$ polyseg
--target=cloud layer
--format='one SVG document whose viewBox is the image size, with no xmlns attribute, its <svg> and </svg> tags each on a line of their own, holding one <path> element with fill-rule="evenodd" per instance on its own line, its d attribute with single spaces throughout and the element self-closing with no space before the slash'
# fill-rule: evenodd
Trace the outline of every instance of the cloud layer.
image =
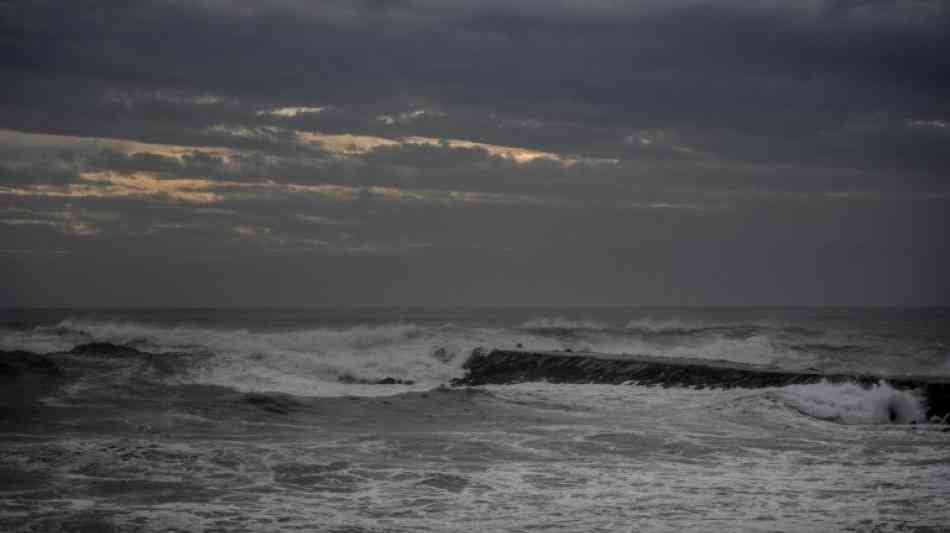
<svg viewBox="0 0 950 533">
<path fill-rule="evenodd" d="M 272 0 L 118 1 L 88 3 L 16 0 L 0 3 L 0 70 L 8 81 L 0 99 L 0 253 L 4 259 L 2 295 L 13 304 L 222 304 L 421 303 L 454 304 L 947 304 L 945 230 L 950 196 L 950 8 L 945 1 L 827 0 L 746 2 L 693 0 L 585 1 Z M 138 282 L 145 275 L 178 279 L 174 292 Z M 273 290 L 244 290 L 251 278 Z"/>
</svg>

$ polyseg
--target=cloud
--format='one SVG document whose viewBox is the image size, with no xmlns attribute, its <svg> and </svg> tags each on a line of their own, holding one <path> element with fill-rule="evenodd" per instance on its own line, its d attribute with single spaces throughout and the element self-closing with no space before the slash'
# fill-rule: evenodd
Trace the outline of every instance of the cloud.
<svg viewBox="0 0 950 533">
<path fill-rule="evenodd" d="M 315 107 L 293 106 L 291 107 L 281 107 L 258 111 L 256 115 L 268 115 L 276 117 L 287 117 L 291 118 L 303 115 L 320 113 L 326 110 L 326 107 Z"/>
<path fill-rule="evenodd" d="M 9 219 L 0 219 L 0 224 L 15 226 L 28 226 L 35 225 L 52 227 L 60 231 L 65 234 L 85 237 L 88 236 L 98 235 L 100 231 L 95 227 L 83 221 L 58 221 L 38 219 L 18 219 L 13 218 Z"/>
<path fill-rule="evenodd" d="M 905 121 L 909 127 L 916 128 L 933 128 L 943 130 L 950 128 L 950 122 L 939 120 L 926 120 L 915 119 Z"/>
<path fill-rule="evenodd" d="M 508 205 L 558 206 L 565 202 L 554 198 L 454 190 L 414 189 L 380 186 L 354 186 L 331 184 L 313 184 L 283 183 L 268 179 L 242 182 L 201 178 L 177 178 L 149 172 L 124 173 L 106 171 L 80 173 L 76 182 L 60 185 L 26 185 L 15 187 L 0 187 L 0 195 L 19 197 L 78 198 L 131 198 L 199 204 L 215 204 L 230 200 L 255 199 L 282 198 L 299 195 L 337 202 L 352 202 L 362 199 L 395 202 L 421 203 L 444 205 Z"/>
<path fill-rule="evenodd" d="M 314 215 L 304 214 L 297 214 L 293 216 L 297 219 L 310 224 L 340 226 L 353 225 L 355 222 Z"/>
<path fill-rule="evenodd" d="M 644 209 L 653 210 L 651 209 L 668 210 L 699 211 L 718 210 L 728 208 L 724 205 L 709 205 L 690 203 L 653 202 L 651 203 L 635 203 L 630 205 L 631 208 L 638 209 Z"/>
<path fill-rule="evenodd" d="M 204 204 L 221 202 L 223 197 L 209 190 L 218 186 L 215 181 L 203 179 L 165 179 L 146 173 L 120 174 L 113 172 L 86 172 L 79 175 L 81 182 L 62 185 L 32 185 L 17 187 L 0 187 L 0 194 L 26 197 L 81 198 L 146 198 L 150 197 L 169 200 Z"/>
<path fill-rule="evenodd" d="M 69 252 L 65 250 L 53 249 L 24 249 L 0 249 L 0 255 L 17 256 L 58 256 L 67 255 Z"/>
<path fill-rule="evenodd" d="M 106 91 L 102 98 L 104 102 L 115 104 L 128 108 L 153 103 L 164 103 L 191 106 L 206 106 L 227 103 L 233 103 L 233 100 L 226 97 L 206 93 L 198 94 L 190 94 L 186 92 L 166 89 L 160 89 L 149 91 L 123 91 L 111 89 Z"/>
<path fill-rule="evenodd" d="M 0 143 L 5 145 L 6 149 L 35 150 L 75 149 L 92 153 L 105 150 L 128 156 L 134 156 L 146 154 L 170 159 L 181 162 L 198 154 L 215 157 L 228 162 L 234 153 L 232 149 L 212 146 L 188 146 L 142 142 L 126 139 L 88 137 L 22 132 L 0 128 Z"/>
<path fill-rule="evenodd" d="M 52 228 L 65 235 L 83 237 L 98 236 L 102 231 L 101 224 L 114 221 L 117 217 L 114 213 L 104 212 L 92 212 L 70 207 L 60 210 L 38 210 L 16 206 L 8 206 L 0 210 L 0 224 L 15 227 L 23 227 L 36 226 Z"/>
<path fill-rule="evenodd" d="M 361 155 L 380 148 L 415 146 L 426 146 L 447 149 L 480 150 L 492 156 L 511 160 L 518 163 L 525 163 L 540 159 L 548 159 L 568 165 L 576 163 L 577 159 L 563 156 L 553 153 L 512 146 L 505 146 L 459 139 L 447 139 L 417 136 L 412 136 L 393 139 L 369 135 L 339 134 L 329 134 L 318 132 L 298 131 L 294 133 L 301 144 L 315 144 L 332 153 L 344 155 Z"/>
</svg>

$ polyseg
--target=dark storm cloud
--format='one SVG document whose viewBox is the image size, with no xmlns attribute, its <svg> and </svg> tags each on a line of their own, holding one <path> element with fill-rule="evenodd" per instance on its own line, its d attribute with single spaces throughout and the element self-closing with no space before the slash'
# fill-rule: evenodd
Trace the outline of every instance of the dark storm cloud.
<svg viewBox="0 0 950 533">
<path fill-rule="evenodd" d="M 913 98 L 887 100 L 883 107 L 902 112 L 948 112 L 940 97 L 946 88 L 948 34 L 948 11 L 944 2 L 777 2 L 755 3 L 690 1 L 617 3 L 398 2 L 380 7 L 366 2 L 275 2 L 16 2 L 6 5 L 4 64 L 27 71 L 137 85 L 182 88 L 296 103 L 300 100 L 354 103 L 423 99 L 554 119 L 567 117 L 580 122 L 639 123 L 647 127 L 687 124 L 795 133 L 856 113 L 880 109 L 882 91 Z"/>
</svg>

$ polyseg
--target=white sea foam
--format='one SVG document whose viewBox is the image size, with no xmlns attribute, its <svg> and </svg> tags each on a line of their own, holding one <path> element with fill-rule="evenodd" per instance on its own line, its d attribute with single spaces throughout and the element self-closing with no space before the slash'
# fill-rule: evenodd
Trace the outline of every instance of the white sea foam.
<svg viewBox="0 0 950 533">
<path fill-rule="evenodd" d="M 749 406 L 764 409 L 767 414 L 772 402 L 764 402 L 763 398 L 771 398 L 805 416 L 850 425 L 904 424 L 926 422 L 927 403 L 914 391 L 896 389 L 883 382 L 869 387 L 863 387 L 855 383 L 835 384 L 824 382 L 751 391 L 747 389 L 704 389 L 647 387 L 634 385 L 572 384 L 555 384 L 538 382 L 509 385 L 496 385 L 487 387 L 496 395 L 522 402 L 551 405 L 561 405 L 573 410 L 615 410 L 638 416 L 655 417 L 658 423 L 677 411 L 704 412 L 704 406 L 730 405 L 742 420 L 749 417 Z M 705 415 L 698 415 L 697 425 L 705 427 Z M 773 417 L 777 414 L 772 412 L 766 417 Z M 751 424 L 756 423 L 750 418 L 746 421 Z"/>
<path fill-rule="evenodd" d="M 777 390 L 775 394 L 784 403 L 806 415 L 821 419 L 834 421 L 846 424 L 877 424 L 922 422 L 926 420 L 926 403 L 914 391 L 898 390 L 883 382 L 866 388 L 854 383 L 833 384 L 825 382 L 815 384 L 787 386 Z"/>
</svg>

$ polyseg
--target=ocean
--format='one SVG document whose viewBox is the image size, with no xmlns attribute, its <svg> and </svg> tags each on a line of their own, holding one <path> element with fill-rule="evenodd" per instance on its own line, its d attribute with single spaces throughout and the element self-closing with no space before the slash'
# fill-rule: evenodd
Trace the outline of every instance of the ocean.
<svg viewBox="0 0 950 533">
<path fill-rule="evenodd" d="M 757 388 L 711 388 L 535 381 L 475 386 L 452 385 L 467 374 L 463 365 L 473 351 L 511 350 L 653 356 L 678 360 L 721 361 L 790 371 L 950 379 L 950 309 L 754 308 L 487 308 L 354 307 L 299 309 L 9 309 L 0 311 L 0 531 L 32 531 L 950 531 L 950 429 L 945 418 L 928 415 L 927 399 L 919 391 L 878 383 L 824 382 Z"/>
</svg>

